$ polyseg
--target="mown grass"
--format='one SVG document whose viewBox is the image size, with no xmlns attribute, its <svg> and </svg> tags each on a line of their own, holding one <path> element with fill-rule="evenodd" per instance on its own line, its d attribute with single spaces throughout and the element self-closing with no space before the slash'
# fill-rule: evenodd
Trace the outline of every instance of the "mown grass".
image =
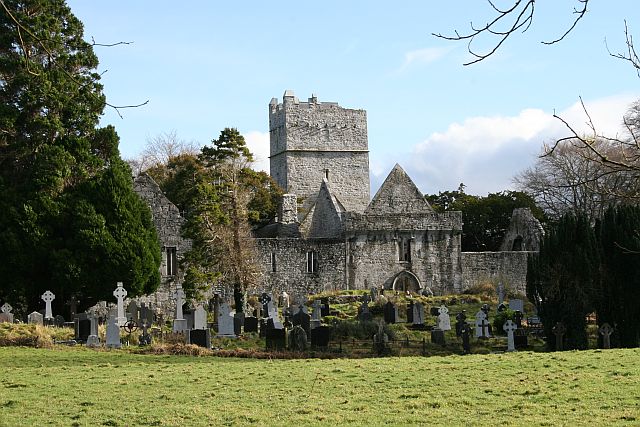
<svg viewBox="0 0 640 427">
<path fill-rule="evenodd" d="M 65 348 L 56 346 L 52 349 L 0 347 L 0 426 L 85 425 L 129 426 L 134 425 L 390 425 L 571 425 L 640 425 L 640 349 L 593 350 L 580 352 L 543 353 L 523 352 L 504 354 L 434 357 L 406 357 L 402 358 L 265 360 L 205 357 L 139 355 L 124 351 L 97 351 L 79 347 Z"/>
</svg>

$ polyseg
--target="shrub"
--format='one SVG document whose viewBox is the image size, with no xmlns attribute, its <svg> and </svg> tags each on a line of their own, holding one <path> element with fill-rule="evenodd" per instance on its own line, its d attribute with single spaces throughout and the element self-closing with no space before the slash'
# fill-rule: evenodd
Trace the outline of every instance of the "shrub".
<svg viewBox="0 0 640 427">
<path fill-rule="evenodd" d="M 334 338 L 352 338 L 360 340 L 365 340 L 372 339 L 378 330 L 378 323 L 374 321 L 361 322 L 359 321 L 346 320 L 334 322 L 332 334 Z M 395 339 L 395 333 L 389 326 L 385 324 L 384 331 L 388 336 L 390 340 Z"/>
<path fill-rule="evenodd" d="M 513 320 L 514 318 L 515 311 L 507 308 L 505 310 L 496 313 L 493 320 L 493 333 L 496 335 L 506 335 L 503 329 L 504 323 L 508 320 Z"/>
<path fill-rule="evenodd" d="M 53 341 L 51 328 L 39 325 L 31 324 L 22 324 L 0 323 L 0 346 L 20 346 L 44 348 L 47 347 L 52 347 Z"/>
</svg>

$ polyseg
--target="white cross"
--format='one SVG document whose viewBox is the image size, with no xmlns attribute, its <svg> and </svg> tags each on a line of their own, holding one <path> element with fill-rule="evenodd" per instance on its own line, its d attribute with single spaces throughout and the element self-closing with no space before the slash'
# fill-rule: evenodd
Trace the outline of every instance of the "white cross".
<svg viewBox="0 0 640 427">
<path fill-rule="evenodd" d="M 124 307 L 123 302 L 128 293 L 124 288 L 122 282 L 117 282 L 117 287 L 112 294 L 117 298 L 117 316 L 116 320 L 117 320 L 119 326 L 123 326 L 127 321 L 127 320 L 124 314 Z"/>
<path fill-rule="evenodd" d="M 52 319 L 53 317 L 52 313 L 51 302 L 55 299 L 55 295 L 50 291 L 48 289 L 41 297 L 41 298 L 45 303 L 45 319 Z"/>
<path fill-rule="evenodd" d="M 176 301 L 176 319 L 178 320 L 182 320 L 184 319 L 182 306 L 183 306 L 185 294 L 180 283 L 176 285 L 176 290 L 173 295 L 175 297 Z"/>
<path fill-rule="evenodd" d="M 514 331 L 518 329 L 516 324 L 511 320 L 510 319 L 503 325 L 503 329 L 506 333 L 507 331 L 508 341 L 508 346 L 507 351 L 515 351 L 514 335 Z"/>
<path fill-rule="evenodd" d="M 5 303 L 0 307 L 0 311 L 1 311 L 4 313 L 11 313 L 11 312 L 13 308 L 9 303 Z"/>
</svg>

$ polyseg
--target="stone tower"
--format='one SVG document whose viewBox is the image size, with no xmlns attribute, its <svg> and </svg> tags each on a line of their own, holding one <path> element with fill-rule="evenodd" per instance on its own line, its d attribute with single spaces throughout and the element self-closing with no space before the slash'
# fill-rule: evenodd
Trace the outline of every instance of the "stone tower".
<svg viewBox="0 0 640 427">
<path fill-rule="evenodd" d="M 300 102 L 294 95 L 293 91 L 286 90 L 281 104 L 274 97 L 269 105 L 270 147 L 270 175 L 288 193 L 298 196 L 300 220 L 312 209 L 324 178 L 334 194 L 347 211 L 363 212 L 369 203 L 370 197 L 369 167 L 366 111 L 342 108 L 335 102 L 319 102 L 314 95 L 305 102 Z"/>
</svg>

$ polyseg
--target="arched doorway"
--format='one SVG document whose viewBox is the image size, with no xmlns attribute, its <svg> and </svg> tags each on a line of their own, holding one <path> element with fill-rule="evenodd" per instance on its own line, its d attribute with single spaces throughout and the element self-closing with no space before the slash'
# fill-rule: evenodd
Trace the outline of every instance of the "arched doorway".
<svg viewBox="0 0 640 427">
<path fill-rule="evenodd" d="M 394 291 L 405 293 L 408 291 L 416 294 L 420 292 L 421 287 L 419 279 L 412 272 L 408 271 L 403 271 L 398 273 L 394 279 L 392 287 Z"/>
</svg>

